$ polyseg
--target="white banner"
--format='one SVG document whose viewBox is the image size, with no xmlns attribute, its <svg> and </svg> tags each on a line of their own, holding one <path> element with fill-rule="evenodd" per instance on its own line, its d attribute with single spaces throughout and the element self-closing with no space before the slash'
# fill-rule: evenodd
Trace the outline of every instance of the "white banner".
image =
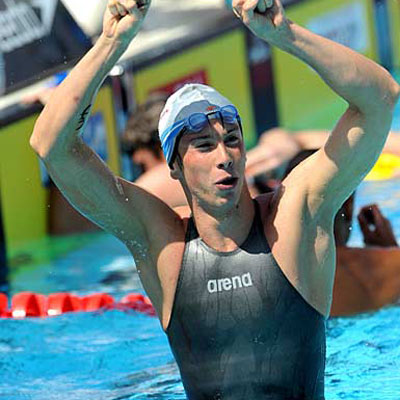
<svg viewBox="0 0 400 400">
<path fill-rule="evenodd" d="M 57 6 L 58 0 L 0 0 L 0 51 L 4 53 L 8 53 L 13 51 L 44 37 L 50 34 L 53 24 Z"/>
<path fill-rule="evenodd" d="M 307 24 L 307 28 L 320 35 L 342 44 L 355 50 L 362 53 L 367 50 L 369 44 L 368 41 L 368 26 L 367 11 L 365 5 L 365 3 L 357 1 L 358 2 L 351 3 L 313 19 Z"/>
</svg>

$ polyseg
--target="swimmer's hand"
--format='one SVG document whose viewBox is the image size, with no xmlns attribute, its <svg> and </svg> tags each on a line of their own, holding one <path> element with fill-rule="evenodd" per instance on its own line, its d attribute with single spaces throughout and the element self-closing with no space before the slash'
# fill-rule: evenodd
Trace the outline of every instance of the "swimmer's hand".
<svg viewBox="0 0 400 400">
<path fill-rule="evenodd" d="M 129 44 L 139 31 L 146 15 L 150 7 L 151 0 L 109 0 L 108 5 L 103 20 L 103 32 L 106 37 L 110 39 L 114 39 L 127 45 Z"/>
<path fill-rule="evenodd" d="M 362 208 L 358 216 L 359 223 L 364 239 L 364 243 L 368 246 L 389 247 L 398 246 L 398 244 L 390 222 L 381 212 L 379 208 L 375 203 L 371 205 L 368 205 Z"/>
<path fill-rule="evenodd" d="M 290 22 L 286 17 L 284 9 L 280 0 L 233 0 L 232 4 L 235 15 L 242 20 L 245 25 L 257 36 L 275 45 L 283 44 L 283 41 L 291 37 Z"/>
</svg>

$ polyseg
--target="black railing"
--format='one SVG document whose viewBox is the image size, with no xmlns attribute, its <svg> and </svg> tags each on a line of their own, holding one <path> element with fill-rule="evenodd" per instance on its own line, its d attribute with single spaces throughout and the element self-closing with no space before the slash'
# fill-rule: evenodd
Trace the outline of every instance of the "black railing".
<svg viewBox="0 0 400 400">
<path fill-rule="evenodd" d="M 8 269 L 6 249 L 5 234 L 4 234 L 2 214 L 1 206 L 1 202 L 0 205 L 0 293 L 6 293 L 8 290 Z"/>
</svg>

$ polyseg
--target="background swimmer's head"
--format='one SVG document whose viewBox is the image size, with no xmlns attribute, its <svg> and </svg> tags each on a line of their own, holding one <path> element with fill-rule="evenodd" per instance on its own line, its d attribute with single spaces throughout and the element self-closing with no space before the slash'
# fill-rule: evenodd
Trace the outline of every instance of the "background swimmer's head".
<svg viewBox="0 0 400 400">
<path fill-rule="evenodd" d="M 139 105 L 134 113 L 131 114 L 121 140 L 122 146 L 122 150 L 129 155 L 134 163 L 141 167 L 144 173 L 148 171 L 158 164 L 165 162 L 158 133 L 158 123 L 160 116 L 168 97 L 165 93 L 154 93 L 149 96 L 144 104 Z"/>
<path fill-rule="evenodd" d="M 170 96 L 161 115 L 159 123 L 159 133 L 164 155 L 170 168 L 173 169 L 173 165 L 177 154 L 177 149 L 184 126 L 184 121 L 188 124 L 188 118 L 197 113 L 202 114 L 208 114 L 225 107 L 234 107 L 230 101 L 213 88 L 209 86 L 201 84 L 187 84 Z M 237 119 L 240 120 L 239 116 Z"/>
<path fill-rule="evenodd" d="M 335 241 L 337 246 L 345 246 L 348 241 L 350 237 L 354 210 L 354 203 L 356 191 L 354 191 L 350 197 L 345 201 L 337 213 L 335 217 L 334 226 L 334 231 Z M 310 150 L 302 150 L 295 156 L 289 162 L 285 171 L 283 179 L 297 166 L 306 159 L 317 151 L 315 148 Z"/>
</svg>

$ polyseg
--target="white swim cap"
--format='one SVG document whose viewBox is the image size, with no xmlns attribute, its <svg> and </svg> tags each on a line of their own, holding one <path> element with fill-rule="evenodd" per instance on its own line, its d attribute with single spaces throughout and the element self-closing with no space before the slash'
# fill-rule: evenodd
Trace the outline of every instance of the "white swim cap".
<svg viewBox="0 0 400 400">
<path fill-rule="evenodd" d="M 176 145 L 176 140 L 181 130 L 178 125 L 194 113 L 211 113 L 214 107 L 224 107 L 228 105 L 232 105 L 232 103 L 213 88 L 209 86 L 201 84 L 187 84 L 169 97 L 161 114 L 159 125 L 159 131 L 160 139 L 164 155 L 167 162 L 170 166 Z"/>
</svg>

